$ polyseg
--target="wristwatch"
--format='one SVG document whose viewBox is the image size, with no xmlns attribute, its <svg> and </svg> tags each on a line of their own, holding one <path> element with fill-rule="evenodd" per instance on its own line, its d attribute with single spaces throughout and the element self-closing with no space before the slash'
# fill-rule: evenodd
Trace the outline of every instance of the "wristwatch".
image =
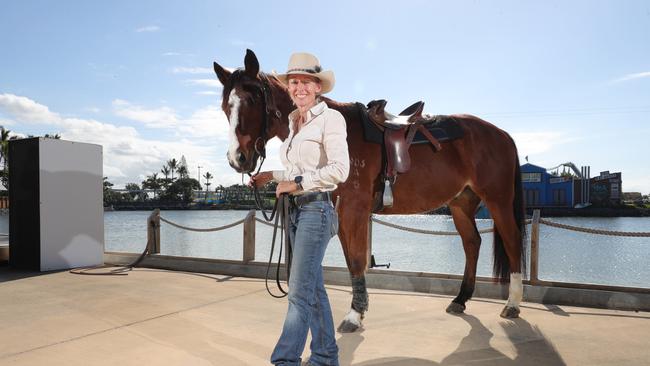
<svg viewBox="0 0 650 366">
<path fill-rule="evenodd" d="M 303 190 L 303 188 L 302 184 L 301 184 L 303 180 L 303 176 L 299 175 L 294 178 L 294 183 L 296 183 L 298 187 L 299 190 Z"/>
</svg>

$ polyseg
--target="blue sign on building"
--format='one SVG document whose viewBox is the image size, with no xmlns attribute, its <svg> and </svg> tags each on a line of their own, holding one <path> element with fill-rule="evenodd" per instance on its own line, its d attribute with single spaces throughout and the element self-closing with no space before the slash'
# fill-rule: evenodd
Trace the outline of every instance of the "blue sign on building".
<svg viewBox="0 0 650 366">
<path fill-rule="evenodd" d="M 545 168 L 528 163 L 521 166 L 521 171 L 525 202 L 527 207 L 574 207 L 574 178 L 570 176 L 556 176 L 548 173 Z"/>
</svg>

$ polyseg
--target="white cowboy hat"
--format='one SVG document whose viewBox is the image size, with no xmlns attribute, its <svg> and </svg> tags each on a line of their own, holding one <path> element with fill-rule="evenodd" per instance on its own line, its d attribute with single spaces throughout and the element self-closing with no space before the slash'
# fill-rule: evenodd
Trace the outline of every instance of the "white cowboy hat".
<svg viewBox="0 0 650 366">
<path fill-rule="evenodd" d="M 283 74 L 275 75 L 279 80 L 287 85 L 289 76 L 294 75 L 306 75 L 318 78 L 321 82 L 321 94 L 327 93 L 333 89 L 335 82 L 334 71 L 328 70 L 323 71 L 320 65 L 320 63 L 317 57 L 311 54 L 302 52 L 293 53 L 290 58 L 287 72 Z"/>
</svg>

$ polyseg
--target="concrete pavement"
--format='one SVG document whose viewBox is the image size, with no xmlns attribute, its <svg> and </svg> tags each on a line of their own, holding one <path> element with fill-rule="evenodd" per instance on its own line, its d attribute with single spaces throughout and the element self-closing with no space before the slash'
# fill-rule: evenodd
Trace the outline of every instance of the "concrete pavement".
<svg viewBox="0 0 650 366">
<path fill-rule="evenodd" d="M 263 280 L 150 269 L 136 269 L 127 276 L 84 276 L 61 272 L 43 274 L 11 271 L 5 266 L 0 271 L 0 365 L 265 365 L 279 334 L 286 309 L 286 299 L 273 299 L 266 293 Z M 465 316 L 453 316 L 445 313 L 445 308 L 451 300 L 449 296 L 370 289 L 370 307 L 361 332 L 337 335 L 342 365 L 577 365 L 650 365 L 650 313 L 619 311 L 523 303 L 521 318 L 513 321 L 499 318 L 504 301 L 479 299 L 470 300 Z M 337 326 L 348 310 L 351 298 L 348 287 L 327 286 Z"/>
</svg>

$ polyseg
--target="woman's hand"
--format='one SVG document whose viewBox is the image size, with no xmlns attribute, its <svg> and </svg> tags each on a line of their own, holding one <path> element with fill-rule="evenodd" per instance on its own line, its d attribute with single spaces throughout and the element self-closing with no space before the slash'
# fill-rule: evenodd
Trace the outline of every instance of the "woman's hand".
<svg viewBox="0 0 650 366">
<path fill-rule="evenodd" d="M 299 190 L 298 185 L 298 184 L 292 181 L 283 181 L 278 184 L 278 185 L 276 189 L 276 197 L 279 198 L 281 194 L 286 193 L 291 193 L 295 191 Z"/>
<path fill-rule="evenodd" d="M 248 186 L 252 188 L 254 188 L 252 187 L 258 188 L 263 186 L 273 179 L 273 173 L 270 171 L 264 171 L 252 176 L 251 177 L 249 183 L 248 181 Z"/>
</svg>

